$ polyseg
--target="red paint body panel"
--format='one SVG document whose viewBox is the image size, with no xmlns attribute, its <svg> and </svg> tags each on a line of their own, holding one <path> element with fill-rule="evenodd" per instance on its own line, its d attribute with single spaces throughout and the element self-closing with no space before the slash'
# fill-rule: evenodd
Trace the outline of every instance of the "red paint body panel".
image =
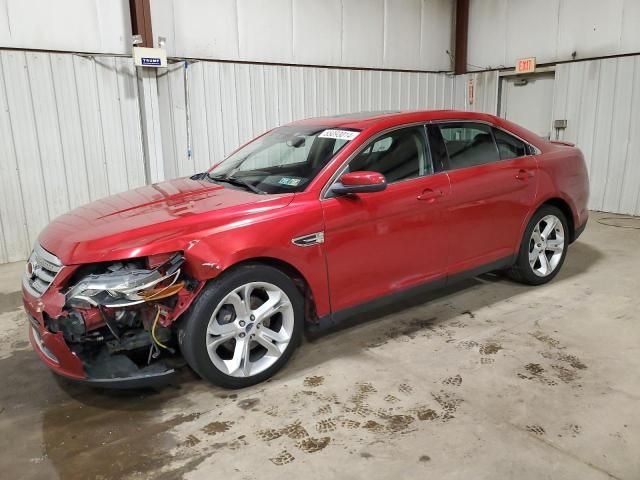
<svg viewBox="0 0 640 480">
<path fill-rule="evenodd" d="M 535 202 L 538 178 L 536 156 L 528 156 L 515 159 L 450 171 L 449 176 L 451 180 L 451 194 L 446 202 L 446 208 L 449 227 L 449 273 L 457 273 L 513 254 L 518 247 L 521 239 L 520 232 L 524 221 Z"/>
<path fill-rule="evenodd" d="M 332 309 L 340 310 L 377 297 L 402 290 L 446 275 L 447 230 L 446 217 L 438 202 L 421 201 L 419 197 L 427 190 L 440 191 L 445 199 L 449 192 L 449 180 L 446 172 L 390 184 L 385 191 L 358 196 L 330 198 L 322 201 L 325 219 L 325 247 Z"/>
<path fill-rule="evenodd" d="M 301 194 L 259 195 L 207 182 L 182 178 L 139 188 L 97 201 L 60 216 L 42 231 L 38 242 L 67 266 L 40 300 L 23 291 L 26 309 L 39 323 L 42 340 L 61 362 L 56 365 L 39 352 L 46 364 L 61 374 L 80 379 L 85 373 L 60 336 L 45 331 L 42 312 L 52 317 L 60 316 L 65 301 L 60 289 L 79 264 L 113 261 L 179 251 L 184 252 L 186 271 L 197 280 L 206 281 L 243 261 L 269 259 L 284 262 L 299 271 L 310 288 L 318 317 L 435 279 L 440 279 L 516 253 L 526 222 L 540 204 L 550 199 L 561 199 L 569 207 L 575 229 L 586 223 L 589 186 L 583 158 L 578 149 L 549 142 L 524 129 L 494 116 L 470 112 L 432 111 L 376 115 L 366 118 L 335 117 L 299 121 L 296 125 L 319 125 L 362 130 L 322 170 Z M 384 191 L 321 200 L 321 192 L 350 155 L 377 133 L 398 126 L 439 120 L 473 120 L 491 123 L 522 138 L 538 149 L 540 154 L 441 173 L 390 184 Z M 293 244 L 291 239 L 324 231 L 324 243 L 302 248 Z"/>
<path fill-rule="evenodd" d="M 377 184 L 381 184 L 385 183 L 385 179 L 383 175 L 377 172 L 352 172 L 343 174 L 340 178 L 341 183 L 346 186 L 356 186 Z"/>
</svg>

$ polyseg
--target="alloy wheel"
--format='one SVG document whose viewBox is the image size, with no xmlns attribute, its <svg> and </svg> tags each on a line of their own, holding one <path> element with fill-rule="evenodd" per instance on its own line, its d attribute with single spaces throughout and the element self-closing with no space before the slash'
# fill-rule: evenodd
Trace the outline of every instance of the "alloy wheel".
<svg viewBox="0 0 640 480">
<path fill-rule="evenodd" d="M 290 300 L 284 291 L 275 285 L 264 282 L 251 282 L 234 289 L 217 305 L 207 327 L 206 340 L 207 351 L 211 360 L 217 369 L 228 375 L 236 377 L 251 377 L 267 369 L 277 361 L 286 349 L 293 335 L 294 323 L 294 310 Z"/>
<path fill-rule="evenodd" d="M 549 275 L 556 269 L 562 258 L 565 246 L 565 234 L 563 225 L 561 220 L 554 215 L 547 215 L 539 220 L 532 232 L 529 244 L 529 263 L 534 274 L 540 277 L 545 277 Z"/>
</svg>

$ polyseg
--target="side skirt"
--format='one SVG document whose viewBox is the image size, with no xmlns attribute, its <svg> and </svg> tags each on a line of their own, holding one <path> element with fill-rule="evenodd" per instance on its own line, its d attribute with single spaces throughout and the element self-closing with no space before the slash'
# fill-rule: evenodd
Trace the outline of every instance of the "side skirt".
<svg viewBox="0 0 640 480">
<path fill-rule="evenodd" d="M 357 317 L 400 302 L 410 300 L 429 292 L 493 271 L 498 270 L 512 266 L 515 261 L 515 256 L 509 256 L 469 270 L 444 277 L 413 287 L 365 302 L 330 314 L 319 318 L 317 322 L 307 324 L 307 331 L 312 337 L 322 333 L 327 333 L 336 329 L 358 323 Z"/>
</svg>

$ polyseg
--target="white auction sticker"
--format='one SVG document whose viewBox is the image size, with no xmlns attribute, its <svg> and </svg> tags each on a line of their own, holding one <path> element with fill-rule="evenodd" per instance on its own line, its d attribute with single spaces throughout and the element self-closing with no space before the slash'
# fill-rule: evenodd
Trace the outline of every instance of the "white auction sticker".
<svg viewBox="0 0 640 480">
<path fill-rule="evenodd" d="M 350 141 L 354 139 L 358 136 L 360 132 L 355 131 L 341 130 L 334 129 L 330 129 L 322 132 L 318 137 L 321 138 L 330 138 Z"/>
</svg>

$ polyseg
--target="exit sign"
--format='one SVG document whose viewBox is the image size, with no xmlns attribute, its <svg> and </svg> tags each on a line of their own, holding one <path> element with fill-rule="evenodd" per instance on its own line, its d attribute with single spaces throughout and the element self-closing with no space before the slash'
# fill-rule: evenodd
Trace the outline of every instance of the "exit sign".
<svg viewBox="0 0 640 480">
<path fill-rule="evenodd" d="M 536 66 L 536 61 L 535 57 L 528 58 L 518 59 L 516 63 L 516 73 L 520 74 L 523 73 L 534 73 Z"/>
</svg>

